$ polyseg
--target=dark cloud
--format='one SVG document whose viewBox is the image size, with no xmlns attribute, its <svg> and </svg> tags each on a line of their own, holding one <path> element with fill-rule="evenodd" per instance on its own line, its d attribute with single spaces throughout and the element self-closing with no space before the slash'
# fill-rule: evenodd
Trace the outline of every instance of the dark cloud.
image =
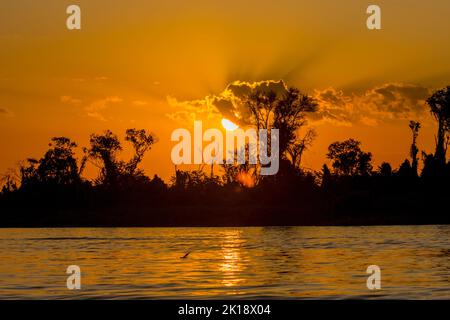
<svg viewBox="0 0 450 320">
<path fill-rule="evenodd" d="M 427 110 L 425 102 L 426 98 L 431 94 L 431 89 L 420 86 L 408 84 L 394 83 L 388 83 L 383 85 L 372 88 L 361 94 L 344 94 L 343 91 L 332 88 L 320 91 L 316 89 L 314 96 L 317 100 L 319 104 L 319 111 L 315 114 L 311 115 L 311 120 L 330 122 L 339 125 L 351 125 L 355 123 L 360 123 L 368 125 L 374 125 L 387 120 L 418 118 L 423 117 Z"/>
<path fill-rule="evenodd" d="M 399 117 L 408 117 L 412 115 L 421 115 L 425 109 L 425 100 L 430 94 L 430 89 L 423 87 L 414 85 L 396 84 L 386 84 L 384 85 L 373 89 L 366 94 L 369 103 L 373 103 L 377 110 L 383 112 L 390 112 Z"/>
<path fill-rule="evenodd" d="M 236 109 L 232 101 L 228 100 L 224 98 L 217 97 L 216 99 L 215 97 L 213 104 L 223 116 L 224 117 L 228 119 L 236 121 L 237 116 L 236 115 L 237 110 Z"/>
</svg>

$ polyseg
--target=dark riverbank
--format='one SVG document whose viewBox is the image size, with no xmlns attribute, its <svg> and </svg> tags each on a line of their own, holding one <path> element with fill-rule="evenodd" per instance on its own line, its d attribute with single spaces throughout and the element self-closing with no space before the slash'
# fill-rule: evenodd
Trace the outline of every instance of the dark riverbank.
<svg viewBox="0 0 450 320">
<path fill-rule="evenodd" d="M 433 212 L 423 216 L 406 213 L 387 211 L 383 212 L 335 213 L 314 212 L 312 208 L 300 209 L 284 207 L 262 207 L 256 206 L 238 207 L 180 206 L 152 208 L 140 208 L 121 206 L 117 206 L 104 209 L 71 210 L 29 211 L 10 210 L 2 213 L 2 220 L 0 227 L 13 228 L 79 227 L 236 227 L 259 226 L 352 226 L 375 225 L 416 225 L 439 224 L 450 224 L 449 216 Z"/>
<path fill-rule="evenodd" d="M 265 178 L 253 187 L 245 187 L 236 182 L 225 183 L 208 178 L 195 183 L 166 185 L 159 177 L 126 180 L 114 185 L 94 185 L 87 180 L 67 185 L 38 182 L 0 193 L 0 227 L 228 227 L 251 226 L 321 226 L 387 225 L 449 224 L 448 203 L 450 191 L 449 186 L 449 171 L 443 171 L 442 175 L 424 176 L 378 173 L 362 176 L 346 176 L 332 175 L 325 170 L 319 181 L 317 174 L 289 170 L 280 172 L 277 176 Z M 177 171 L 178 178 L 187 173 Z"/>
</svg>

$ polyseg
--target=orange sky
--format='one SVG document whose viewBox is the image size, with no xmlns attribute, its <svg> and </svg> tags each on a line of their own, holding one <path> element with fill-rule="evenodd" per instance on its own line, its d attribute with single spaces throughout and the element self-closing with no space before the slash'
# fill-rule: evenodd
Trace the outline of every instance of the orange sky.
<svg viewBox="0 0 450 320">
<path fill-rule="evenodd" d="M 286 85 L 295 86 L 317 98 L 321 108 L 319 115 L 309 120 L 317 130 L 318 136 L 312 149 L 305 155 L 304 166 L 318 169 L 324 161 L 327 146 L 332 142 L 352 137 L 362 141 L 364 150 L 373 151 L 375 164 L 385 159 L 397 166 L 408 154 L 410 142 L 409 119 L 419 120 L 424 124 L 419 139 L 419 149 L 433 151 L 435 126 L 422 99 L 432 90 L 450 84 L 450 43 L 447 38 L 450 28 L 450 2 L 443 0 L 418 1 L 301 1 L 291 0 L 269 1 L 260 0 L 238 1 L 176 0 L 154 1 L 37 1 L 25 0 L 20 1 L 1 1 L 0 6 L 0 173 L 28 157 L 41 157 L 51 136 L 65 136 L 73 138 L 80 146 L 87 145 L 89 134 L 110 129 L 122 136 L 127 127 L 144 128 L 157 134 L 159 141 L 142 163 L 148 175 L 156 173 L 167 179 L 174 170 L 170 160 L 170 135 L 173 129 L 181 127 L 192 128 L 192 118 L 205 120 L 207 126 L 220 128 L 221 114 L 210 100 L 229 98 L 229 84 L 255 86 L 255 82 L 283 80 Z M 65 28 L 66 8 L 70 4 L 79 4 L 82 11 L 82 31 L 70 31 Z M 365 25 L 367 6 L 376 2 L 382 9 L 382 31 L 368 31 Z"/>
</svg>

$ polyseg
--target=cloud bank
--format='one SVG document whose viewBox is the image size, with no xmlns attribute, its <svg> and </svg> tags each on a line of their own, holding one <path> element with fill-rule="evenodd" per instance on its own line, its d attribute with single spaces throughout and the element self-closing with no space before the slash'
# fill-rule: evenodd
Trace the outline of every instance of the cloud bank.
<svg viewBox="0 0 450 320">
<path fill-rule="evenodd" d="M 337 125 L 350 126 L 356 123 L 373 126 L 385 121 L 395 120 L 420 119 L 426 114 L 427 110 L 425 101 L 432 91 L 428 88 L 416 85 L 397 83 L 388 83 L 383 85 L 372 88 L 361 94 L 346 94 L 341 90 L 331 88 L 324 90 L 315 90 L 313 95 L 317 100 L 319 104 L 319 111 L 315 114 L 310 115 L 313 121 L 317 121 L 333 123 Z"/>
<path fill-rule="evenodd" d="M 355 124 L 374 126 L 386 121 L 412 119 L 421 119 L 427 112 L 425 100 L 433 92 L 428 88 L 418 85 L 399 83 L 387 83 L 369 89 L 362 93 L 357 94 L 353 93 L 348 94 L 341 90 L 330 87 L 322 90 L 314 90 L 310 95 L 316 99 L 319 107 L 317 112 L 308 115 L 311 124 L 322 124 L 327 123 L 338 126 L 351 126 Z M 168 104 L 177 109 L 167 115 L 170 119 L 182 122 L 204 118 L 223 117 L 242 125 L 249 116 L 248 111 L 241 102 L 244 97 L 253 92 L 260 91 L 264 92 L 273 91 L 280 95 L 284 94 L 288 88 L 284 81 L 266 80 L 267 81 L 252 82 L 236 81 L 230 84 L 219 94 L 206 96 L 202 99 L 186 101 L 180 101 L 174 97 L 167 97 Z"/>
</svg>

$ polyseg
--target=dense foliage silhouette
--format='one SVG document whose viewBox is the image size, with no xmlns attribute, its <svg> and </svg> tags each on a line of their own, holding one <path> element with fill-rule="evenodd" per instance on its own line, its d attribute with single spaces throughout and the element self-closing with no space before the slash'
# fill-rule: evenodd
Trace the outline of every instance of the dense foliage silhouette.
<svg viewBox="0 0 450 320">
<path fill-rule="evenodd" d="M 273 92 L 259 92 L 249 95 L 243 102 L 249 111 L 248 124 L 258 129 L 278 128 L 280 132 L 280 170 L 275 176 L 259 176 L 260 165 L 247 162 L 242 164 L 204 165 L 189 171 L 176 168 L 174 174 L 167 183 L 157 176 L 148 177 L 139 166 L 145 155 L 157 141 L 156 136 L 143 129 L 126 129 L 124 140 L 132 146 L 134 153 L 128 161 L 121 160 L 122 142 L 116 134 L 108 130 L 100 134 L 91 134 L 88 147 L 82 148 L 81 156 L 76 156 L 77 144 L 67 137 L 52 137 L 48 149 L 41 159 L 26 159 L 19 168 L 4 175 L 0 197 L 0 226 L 36 227 L 65 226 L 236 226 L 259 225 L 332 225 L 449 223 L 448 205 L 450 165 L 446 158 L 450 127 L 450 87 L 434 92 L 427 102 L 438 124 L 435 154 L 422 151 L 421 164 L 417 144 L 420 122 L 410 121 L 408 125 L 412 133 L 412 142 L 408 159 L 395 169 L 386 161 L 374 170 L 371 153 L 363 151 L 361 142 L 353 138 L 334 142 L 329 146 L 327 156 L 331 163 L 331 169 L 326 165 L 319 171 L 308 170 L 301 165 L 302 154 L 313 144 L 316 132 L 310 130 L 303 134 L 307 112 L 317 112 L 317 102 L 294 87 L 281 97 Z M 99 176 L 93 180 L 86 179 L 82 174 L 88 162 L 99 168 Z M 248 146 L 235 152 L 250 151 Z"/>
</svg>

